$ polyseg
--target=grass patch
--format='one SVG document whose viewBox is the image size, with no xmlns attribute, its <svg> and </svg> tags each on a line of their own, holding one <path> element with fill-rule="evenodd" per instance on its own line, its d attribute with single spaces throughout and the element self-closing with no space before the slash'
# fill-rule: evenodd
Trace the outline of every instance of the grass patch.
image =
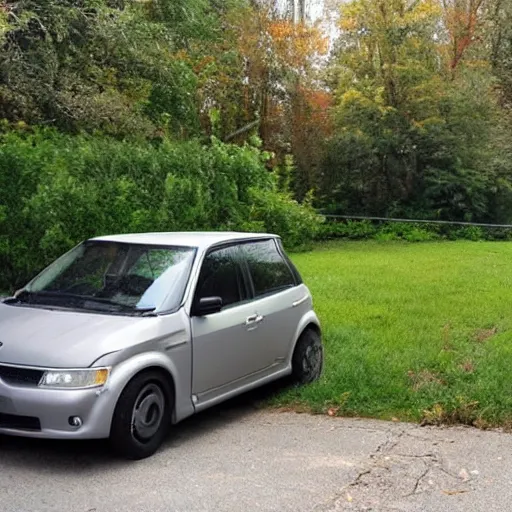
<svg viewBox="0 0 512 512">
<path fill-rule="evenodd" d="M 365 242 L 335 242 L 321 245 L 314 252 L 293 255 L 294 260 L 313 294 L 315 306 L 323 326 L 326 351 L 326 364 L 323 378 L 312 386 L 290 389 L 273 399 L 273 404 L 282 407 L 296 406 L 323 413 L 418 421 L 431 424 L 450 423 L 474 424 L 481 427 L 512 424 L 512 243 L 474 242 L 431 242 L 420 244 Z"/>
</svg>

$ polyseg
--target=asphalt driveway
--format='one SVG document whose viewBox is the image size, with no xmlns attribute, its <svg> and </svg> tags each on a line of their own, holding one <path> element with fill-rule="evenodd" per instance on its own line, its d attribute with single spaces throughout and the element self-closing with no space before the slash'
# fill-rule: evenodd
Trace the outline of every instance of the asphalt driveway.
<svg viewBox="0 0 512 512">
<path fill-rule="evenodd" d="M 113 460 L 102 443 L 72 443 L 48 442 L 0 437 L 0 511 L 5 512 L 108 512 L 281 511 L 315 511 L 322 512 L 343 510 L 408 511 L 509 511 L 512 495 L 512 437 L 507 434 L 462 428 L 440 429 L 403 424 L 264 411 L 236 403 L 199 415 L 177 427 L 162 450 L 153 458 L 136 463 Z"/>
</svg>

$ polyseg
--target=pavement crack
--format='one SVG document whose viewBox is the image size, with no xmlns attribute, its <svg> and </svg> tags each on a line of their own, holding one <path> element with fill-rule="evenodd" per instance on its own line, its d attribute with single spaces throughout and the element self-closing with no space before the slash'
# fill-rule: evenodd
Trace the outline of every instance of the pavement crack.
<svg viewBox="0 0 512 512">
<path fill-rule="evenodd" d="M 350 482 L 345 485 L 324 510 L 332 511 L 345 509 L 344 503 L 348 496 L 353 500 L 352 491 L 348 494 L 349 489 L 360 489 L 364 496 L 366 488 L 378 487 L 380 498 L 374 496 L 372 500 L 378 499 L 380 510 L 401 510 L 388 507 L 384 509 L 390 491 L 388 480 L 392 477 L 389 459 L 416 460 L 424 465 L 420 475 L 413 481 L 412 490 L 403 497 L 408 497 L 418 493 L 422 482 L 433 468 L 437 466 L 438 460 L 437 454 L 433 452 L 428 452 L 417 454 L 393 453 L 394 449 L 399 445 L 403 437 L 408 435 L 406 427 L 402 429 L 392 428 L 384 431 L 385 437 L 368 456 L 368 462 L 360 467 Z"/>
<path fill-rule="evenodd" d="M 398 445 L 401 439 L 405 435 L 405 430 L 401 430 L 396 435 L 395 432 L 388 430 L 388 434 L 392 434 L 378 445 L 375 451 L 370 456 L 371 459 L 375 459 L 381 455 L 390 451 Z"/>
<path fill-rule="evenodd" d="M 353 487 L 357 486 L 361 483 L 361 479 L 366 475 L 370 474 L 372 472 L 372 468 L 370 468 L 359 472 L 357 476 L 354 480 L 354 481 L 347 485 L 349 486 L 346 487 Z"/>
<path fill-rule="evenodd" d="M 432 453 L 418 454 L 419 455 L 413 454 L 406 454 L 394 453 L 393 455 L 394 457 L 409 458 L 414 458 L 423 459 L 427 458 L 428 459 L 432 459 L 434 462 L 438 460 L 436 454 Z"/>
<path fill-rule="evenodd" d="M 346 425 L 340 424 L 342 425 L 333 425 L 330 430 L 334 431 L 335 430 L 362 431 L 360 432 L 378 433 L 386 432 L 390 431 L 387 429 L 372 427 L 367 427 L 356 425 L 354 426 Z"/>
<path fill-rule="evenodd" d="M 423 479 L 427 476 L 431 469 L 427 464 L 426 468 L 416 480 L 413 488 L 411 492 L 403 496 L 405 497 L 409 497 L 413 495 L 417 494 L 418 489 Z"/>
</svg>

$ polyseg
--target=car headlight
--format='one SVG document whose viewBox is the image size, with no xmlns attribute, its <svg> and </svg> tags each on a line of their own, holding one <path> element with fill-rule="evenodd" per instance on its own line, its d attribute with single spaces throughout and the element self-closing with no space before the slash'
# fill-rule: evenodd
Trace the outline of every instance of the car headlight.
<svg viewBox="0 0 512 512">
<path fill-rule="evenodd" d="M 76 370 L 47 370 L 39 383 L 39 387 L 84 389 L 104 386 L 107 382 L 110 374 L 110 368 L 92 368 L 94 369 Z"/>
</svg>

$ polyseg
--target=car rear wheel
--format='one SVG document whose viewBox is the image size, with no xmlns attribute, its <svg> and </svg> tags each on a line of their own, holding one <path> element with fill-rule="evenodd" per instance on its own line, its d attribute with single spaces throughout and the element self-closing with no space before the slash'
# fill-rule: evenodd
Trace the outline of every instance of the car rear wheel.
<svg viewBox="0 0 512 512">
<path fill-rule="evenodd" d="M 119 399 L 114 412 L 110 436 L 110 441 L 115 451 L 123 457 L 134 460 L 139 460 L 153 455 L 161 445 L 171 425 L 173 397 L 169 384 L 163 375 L 156 371 L 150 371 L 137 376 L 126 386 Z"/>
<path fill-rule="evenodd" d="M 321 375 L 323 367 L 323 347 L 320 335 L 315 331 L 311 329 L 307 329 L 300 337 L 296 345 L 292 360 L 292 377 L 295 382 L 302 385 L 310 383 L 319 379 Z"/>
</svg>

